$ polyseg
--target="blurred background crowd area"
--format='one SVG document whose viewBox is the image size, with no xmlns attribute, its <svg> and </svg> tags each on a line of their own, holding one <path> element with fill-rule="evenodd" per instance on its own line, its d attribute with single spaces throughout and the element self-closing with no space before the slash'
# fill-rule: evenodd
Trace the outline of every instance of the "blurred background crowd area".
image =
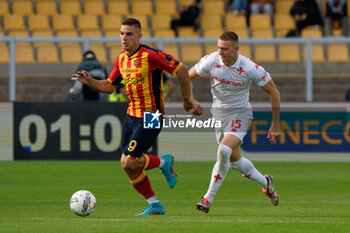
<svg viewBox="0 0 350 233">
<path fill-rule="evenodd" d="M 0 0 L 0 37 L 41 37 L 76 38 L 81 37 L 104 38 L 118 38 L 121 21 L 129 16 L 141 20 L 143 38 L 216 38 L 223 32 L 227 30 L 235 31 L 241 39 L 253 39 L 298 38 L 348 37 L 348 14 L 350 7 L 346 0 L 210 0 L 37 0 Z M 15 48 L 17 101 L 66 101 L 68 91 L 72 84 L 68 78 L 82 60 L 84 44 L 75 42 L 17 42 Z M 270 72 L 281 91 L 281 100 L 286 102 L 305 101 L 305 71 L 306 49 L 304 45 L 294 43 L 288 44 L 240 44 L 240 53 L 261 65 Z M 312 57 L 314 76 L 313 94 L 315 102 L 344 101 L 349 87 L 349 43 L 328 44 L 314 44 Z M 216 43 L 165 43 L 163 49 L 190 67 L 206 54 L 216 51 Z M 122 49 L 119 42 L 90 43 L 90 49 L 95 52 L 98 60 L 107 67 L 108 72 L 112 67 L 116 56 Z M 9 69 L 9 42 L 0 42 L 0 101 L 8 101 Z M 195 81 L 195 93 L 200 101 L 210 101 L 210 82 L 204 78 Z M 251 92 L 251 100 L 257 102 L 270 100 L 255 86 Z M 171 96 L 170 101 L 180 101 L 181 97 L 178 90 Z M 157 42 L 153 46 L 158 47 Z"/>
</svg>

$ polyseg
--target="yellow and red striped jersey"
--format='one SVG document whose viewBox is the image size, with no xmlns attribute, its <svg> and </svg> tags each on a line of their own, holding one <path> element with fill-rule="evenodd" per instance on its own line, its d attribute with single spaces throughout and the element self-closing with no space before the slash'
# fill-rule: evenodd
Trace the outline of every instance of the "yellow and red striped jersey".
<svg viewBox="0 0 350 233">
<path fill-rule="evenodd" d="M 127 55 L 126 51 L 121 52 L 117 57 L 115 62 L 114 67 L 109 76 L 108 81 L 113 84 L 118 82 L 120 78 L 124 79 L 126 89 L 129 100 L 129 105 L 127 113 L 132 116 L 142 118 L 145 111 L 156 111 L 158 110 L 164 113 L 164 107 L 163 84 L 162 78 L 164 70 L 174 75 L 179 70 L 182 65 L 182 63 L 170 55 L 159 49 L 154 48 L 141 44 L 139 48 L 132 55 Z"/>
</svg>

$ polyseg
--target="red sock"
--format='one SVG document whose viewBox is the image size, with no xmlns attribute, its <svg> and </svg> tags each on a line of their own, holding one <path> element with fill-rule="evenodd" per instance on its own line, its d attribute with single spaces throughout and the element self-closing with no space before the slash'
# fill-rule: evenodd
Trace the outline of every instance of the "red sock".
<svg viewBox="0 0 350 233">
<path fill-rule="evenodd" d="M 160 158 L 156 156 L 148 154 L 143 154 L 143 155 L 145 159 L 145 163 L 144 168 L 145 170 L 149 170 L 159 166 L 160 162 Z"/>
<path fill-rule="evenodd" d="M 134 180 L 130 180 L 131 183 L 136 190 L 147 199 L 155 195 L 154 191 L 153 191 L 149 180 L 147 175 L 146 175 L 144 171 L 142 171 Z"/>
</svg>

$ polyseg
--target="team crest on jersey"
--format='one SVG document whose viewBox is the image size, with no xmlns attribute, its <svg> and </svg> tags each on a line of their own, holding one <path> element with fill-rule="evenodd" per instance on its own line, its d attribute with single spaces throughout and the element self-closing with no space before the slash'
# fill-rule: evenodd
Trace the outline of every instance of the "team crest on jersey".
<svg viewBox="0 0 350 233">
<path fill-rule="evenodd" d="M 215 67 L 217 68 L 221 68 L 221 65 L 218 64 L 217 63 Z"/>
<path fill-rule="evenodd" d="M 139 60 L 134 60 L 134 66 L 137 66 L 139 62 Z"/>
</svg>

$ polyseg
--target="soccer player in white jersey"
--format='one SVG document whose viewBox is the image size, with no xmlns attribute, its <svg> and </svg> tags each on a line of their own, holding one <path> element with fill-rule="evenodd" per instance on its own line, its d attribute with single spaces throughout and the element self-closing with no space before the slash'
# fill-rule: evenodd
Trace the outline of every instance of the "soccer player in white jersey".
<svg viewBox="0 0 350 233">
<path fill-rule="evenodd" d="M 218 143 L 217 160 L 213 168 L 209 188 L 207 192 L 199 203 L 196 204 L 196 209 L 208 213 L 215 194 L 221 185 L 228 171 L 229 167 L 242 173 L 242 175 L 256 182 L 262 187 L 263 191 L 268 197 L 273 205 L 277 206 L 279 202 L 279 197 L 273 185 L 273 179 L 271 175 L 262 175 L 254 166 L 251 161 L 241 156 L 240 146 L 251 124 L 253 117 L 252 109 L 249 100 L 249 92 L 252 81 L 260 87 L 270 96 L 272 111 L 272 120 L 267 137 L 273 145 L 281 134 L 279 122 L 280 102 L 280 94 L 269 74 L 264 68 L 256 64 L 247 58 L 239 54 L 239 40 L 236 33 L 229 31 L 223 33 L 218 40 L 218 51 L 204 57 L 189 71 L 189 75 L 192 81 L 195 77 L 204 76 L 210 76 L 213 101 L 211 111 L 214 118 L 221 121 L 221 127 L 216 129 L 216 138 Z"/>
</svg>

